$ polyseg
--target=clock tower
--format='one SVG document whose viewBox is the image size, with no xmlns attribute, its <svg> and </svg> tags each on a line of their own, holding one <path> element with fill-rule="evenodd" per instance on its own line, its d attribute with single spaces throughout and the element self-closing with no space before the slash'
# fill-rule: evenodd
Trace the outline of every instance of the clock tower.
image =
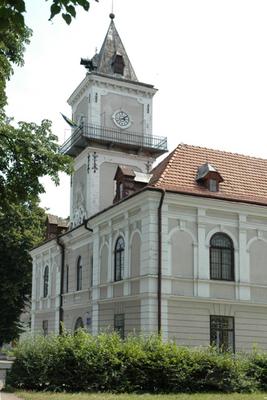
<svg viewBox="0 0 267 400">
<path fill-rule="evenodd" d="M 152 100 L 156 90 L 152 85 L 139 82 L 130 61 L 114 23 L 114 14 L 110 14 L 111 21 L 100 52 L 95 54 L 92 59 L 81 59 L 81 63 L 87 70 L 86 76 L 68 99 L 68 103 L 72 108 L 72 117 L 78 127 L 73 130 L 71 137 L 60 147 L 62 152 L 74 157 L 74 171 L 71 181 L 71 194 L 70 219 L 73 227 L 79 225 L 83 220 L 111 205 L 115 196 L 114 177 L 118 165 L 128 166 L 139 172 L 148 174 L 155 159 L 160 155 L 167 151 L 167 138 L 152 135 Z"/>
</svg>

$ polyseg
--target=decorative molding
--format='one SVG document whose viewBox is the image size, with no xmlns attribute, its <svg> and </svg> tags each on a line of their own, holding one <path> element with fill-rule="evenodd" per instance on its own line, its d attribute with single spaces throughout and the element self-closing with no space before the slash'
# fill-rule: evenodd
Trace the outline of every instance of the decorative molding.
<svg viewBox="0 0 267 400">
<path fill-rule="evenodd" d="M 96 173 L 96 172 L 98 169 L 97 162 L 98 156 L 96 152 L 94 152 L 93 155 L 93 166 L 92 168 L 94 173 Z"/>
<path fill-rule="evenodd" d="M 90 171 L 90 159 L 91 157 L 90 152 L 87 157 L 87 173 L 91 172 Z"/>
<path fill-rule="evenodd" d="M 146 172 L 149 173 L 150 173 L 152 165 L 153 165 L 153 162 L 150 160 L 149 159 L 145 165 L 146 167 Z"/>
</svg>

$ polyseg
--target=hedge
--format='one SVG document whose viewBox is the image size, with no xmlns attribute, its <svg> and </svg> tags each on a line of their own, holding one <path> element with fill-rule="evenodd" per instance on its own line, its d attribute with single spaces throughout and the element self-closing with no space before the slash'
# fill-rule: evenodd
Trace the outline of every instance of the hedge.
<svg viewBox="0 0 267 400">
<path fill-rule="evenodd" d="M 267 390 L 267 354 L 254 352 L 250 355 L 237 356 L 230 353 L 221 353 L 212 348 L 194 348 L 180 347 L 171 342 L 163 342 L 158 336 L 144 337 L 129 337 L 125 340 L 121 340 L 117 334 L 101 334 L 97 336 L 90 335 L 81 330 L 74 335 L 66 333 L 61 336 L 54 336 L 29 338 L 21 342 L 15 350 L 16 359 L 7 378 L 7 383 L 15 388 L 29 390 L 65 391 L 70 392 L 82 391 L 139 392 L 162 393 L 195 392 L 212 392 L 216 391 L 225 392 L 250 392 L 254 390 Z"/>
</svg>

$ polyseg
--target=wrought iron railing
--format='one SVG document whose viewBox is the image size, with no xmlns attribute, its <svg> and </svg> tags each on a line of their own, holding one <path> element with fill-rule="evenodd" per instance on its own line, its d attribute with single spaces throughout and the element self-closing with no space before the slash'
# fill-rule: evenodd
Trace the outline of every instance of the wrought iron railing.
<svg viewBox="0 0 267 400">
<path fill-rule="evenodd" d="M 139 133 L 113 129 L 105 127 L 94 125 L 84 125 L 77 128 L 71 136 L 61 147 L 60 151 L 63 153 L 69 153 L 76 145 L 81 146 L 81 140 L 88 139 L 100 143 L 114 145 L 122 145 L 128 147 L 133 147 L 137 149 L 144 149 L 151 150 L 156 152 L 163 153 L 167 151 L 167 138 L 158 136 L 146 135 Z"/>
</svg>

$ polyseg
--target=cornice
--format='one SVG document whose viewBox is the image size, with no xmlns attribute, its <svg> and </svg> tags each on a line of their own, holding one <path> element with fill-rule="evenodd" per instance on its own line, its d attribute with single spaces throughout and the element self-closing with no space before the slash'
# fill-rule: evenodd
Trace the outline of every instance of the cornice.
<svg viewBox="0 0 267 400">
<path fill-rule="evenodd" d="M 157 90 L 152 85 L 148 85 L 138 82 L 125 81 L 112 78 L 99 74 L 87 73 L 86 77 L 83 80 L 74 91 L 71 95 L 67 101 L 70 106 L 72 106 L 79 101 L 79 100 L 85 92 L 90 86 L 94 85 L 100 88 L 112 90 L 117 90 L 119 89 L 135 95 L 136 96 L 140 95 L 144 96 L 153 97 Z"/>
</svg>

